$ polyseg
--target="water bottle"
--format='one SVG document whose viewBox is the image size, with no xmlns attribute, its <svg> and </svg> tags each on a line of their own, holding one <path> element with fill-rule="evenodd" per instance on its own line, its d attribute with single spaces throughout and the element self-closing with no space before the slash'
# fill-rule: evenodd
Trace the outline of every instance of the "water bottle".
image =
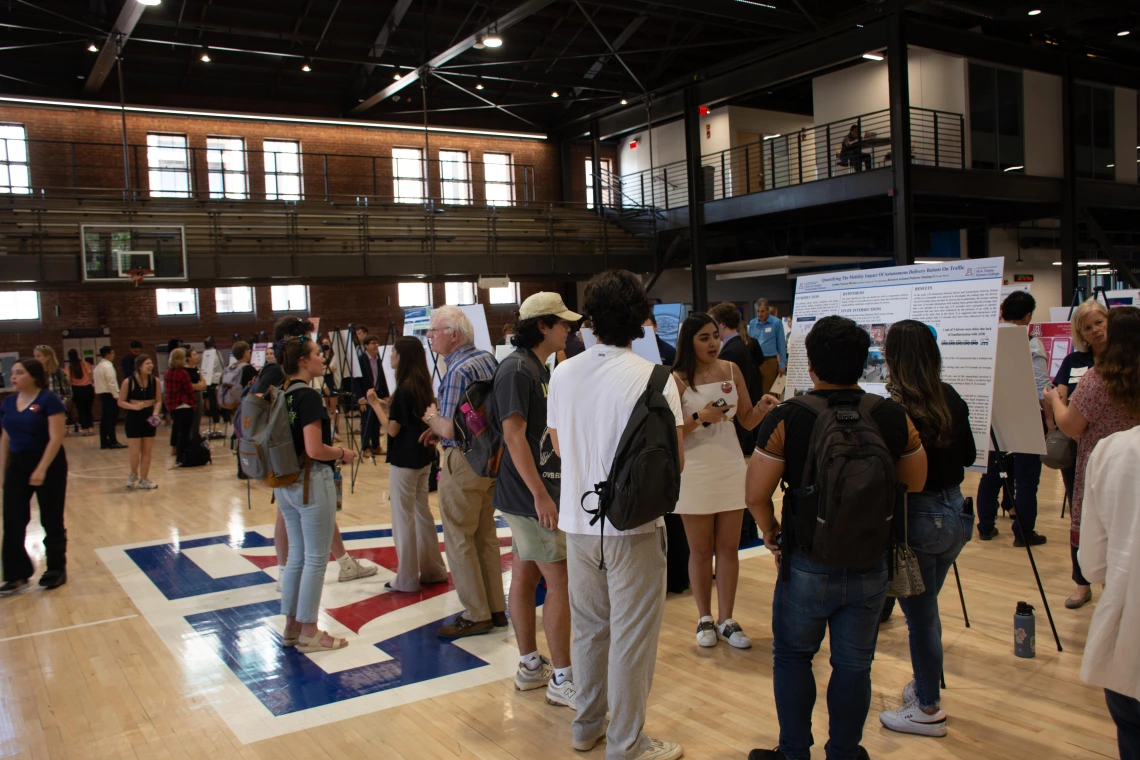
<svg viewBox="0 0 1140 760">
<path fill-rule="evenodd" d="M 477 436 L 488 426 L 482 414 L 471 407 L 470 403 L 465 403 L 459 408 L 463 413 L 468 430 L 472 436 Z"/>
<path fill-rule="evenodd" d="M 1035 658 L 1035 626 L 1034 607 L 1025 602 L 1018 602 L 1014 620 L 1015 644 L 1014 648 L 1015 656 L 1023 658 Z"/>
<path fill-rule="evenodd" d="M 336 509 L 338 512 L 342 510 L 342 477 L 339 464 L 334 469 L 334 483 L 336 495 Z"/>
</svg>

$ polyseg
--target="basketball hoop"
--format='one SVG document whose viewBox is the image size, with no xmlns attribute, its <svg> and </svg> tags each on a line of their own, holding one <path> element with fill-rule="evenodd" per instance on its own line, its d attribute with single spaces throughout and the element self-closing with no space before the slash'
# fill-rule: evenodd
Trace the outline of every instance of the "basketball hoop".
<svg viewBox="0 0 1140 760">
<path fill-rule="evenodd" d="M 154 274 L 153 270 L 149 269 L 131 269 L 126 272 L 127 275 L 134 284 L 136 288 L 141 284 L 146 277 Z"/>
</svg>

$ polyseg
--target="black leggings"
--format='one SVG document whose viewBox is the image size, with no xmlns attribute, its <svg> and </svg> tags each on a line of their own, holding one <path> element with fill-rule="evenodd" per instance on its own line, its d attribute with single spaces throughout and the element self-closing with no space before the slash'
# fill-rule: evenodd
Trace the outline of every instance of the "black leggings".
<svg viewBox="0 0 1140 760">
<path fill-rule="evenodd" d="M 43 450 L 28 452 L 10 452 L 3 490 L 3 524 L 4 532 L 2 548 L 3 577 L 5 582 L 30 579 L 34 572 L 34 565 L 25 548 L 26 529 L 31 516 L 31 500 L 34 493 L 37 498 L 41 524 L 45 532 L 45 545 L 47 571 L 64 571 L 66 566 L 66 533 L 64 518 L 68 468 L 65 452 L 62 447 L 48 468 L 42 486 L 31 486 L 29 480 L 43 456 Z"/>
<path fill-rule="evenodd" d="M 100 437 L 101 448 L 106 448 L 113 444 L 117 443 L 116 434 L 116 429 L 119 413 L 119 409 L 116 398 L 110 393 L 98 394 L 101 406 Z"/>
<path fill-rule="evenodd" d="M 85 386 L 73 386 L 73 398 L 77 412 L 79 425 L 82 430 L 88 430 L 93 428 L 93 419 L 92 410 L 95 398 L 94 388 L 89 385 Z"/>
<path fill-rule="evenodd" d="M 192 407 L 171 410 L 172 424 L 171 445 L 175 447 L 176 453 L 176 461 L 181 462 L 190 437 L 195 411 Z"/>
</svg>

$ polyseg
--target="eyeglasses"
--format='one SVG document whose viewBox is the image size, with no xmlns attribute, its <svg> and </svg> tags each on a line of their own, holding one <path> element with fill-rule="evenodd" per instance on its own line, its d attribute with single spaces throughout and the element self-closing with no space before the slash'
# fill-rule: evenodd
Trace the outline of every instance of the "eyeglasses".
<svg viewBox="0 0 1140 760">
<path fill-rule="evenodd" d="M 35 345 L 34 349 L 42 352 L 46 352 L 51 350 L 49 346 L 40 344 L 42 345 Z"/>
</svg>

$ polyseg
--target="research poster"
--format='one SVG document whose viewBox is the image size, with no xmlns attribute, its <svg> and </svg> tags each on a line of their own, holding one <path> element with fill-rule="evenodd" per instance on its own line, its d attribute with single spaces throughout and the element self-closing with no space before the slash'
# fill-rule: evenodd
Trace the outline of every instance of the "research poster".
<svg viewBox="0 0 1140 760">
<path fill-rule="evenodd" d="M 1036 323 L 1030 325 L 1029 332 L 1030 337 L 1039 339 L 1043 346 L 1048 360 L 1050 378 L 1056 377 L 1064 358 L 1073 351 L 1071 323 L 1066 321 L 1062 322 Z"/>
<path fill-rule="evenodd" d="M 892 324 L 905 319 L 919 320 L 929 326 L 939 343 L 943 359 L 943 381 L 952 384 L 970 407 L 972 428 L 978 452 L 976 464 L 983 465 L 990 447 L 989 432 L 999 310 L 1003 285 L 1003 257 L 956 262 L 831 273 L 798 277 L 784 399 L 803 394 L 812 389 L 804 340 L 814 324 L 823 317 L 837 315 L 853 319 L 870 334 L 871 346 L 860 385 L 867 391 L 885 396 L 888 373 L 882 347 Z"/>
<path fill-rule="evenodd" d="M 1140 306 L 1140 290 L 1116 290 L 1114 291 L 1106 291 L 1104 295 L 1110 307 L 1123 306 Z"/>
</svg>

